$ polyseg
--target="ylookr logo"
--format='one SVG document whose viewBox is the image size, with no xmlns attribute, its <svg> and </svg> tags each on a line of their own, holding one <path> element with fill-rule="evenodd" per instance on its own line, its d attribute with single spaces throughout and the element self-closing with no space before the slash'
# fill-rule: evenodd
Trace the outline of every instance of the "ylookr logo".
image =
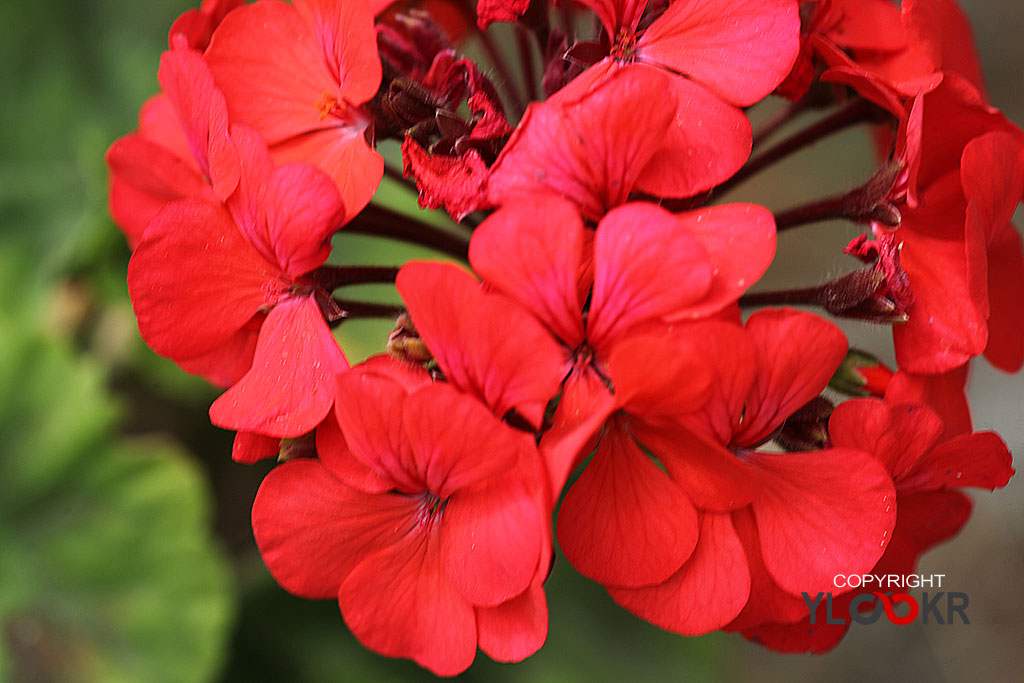
<svg viewBox="0 0 1024 683">
<path fill-rule="evenodd" d="M 969 602 L 967 594 L 962 592 L 952 592 L 922 593 L 920 601 L 905 592 L 883 592 L 883 588 L 940 588 L 945 575 L 837 575 L 833 582 L 836 587 L 844 590 L 876 586 L 879 590 L 865 591 L 856 595 L 848 602 L 848 614 L 836 615 L 833 608 L 833 592 L 819 593 L 814 597 L 804 591 L 802 595 L 810 611 L 810 621 L 811 625 L 817 624 L 818 610 L 824 600 L 825 624 L 838 625 L 853 622 L 866 625 L 875 624 L 884 613 L 889 622 L 898 625 L 909 624 L 920 618 L 923 623 L 952 624 L 957 615 L 963 624 L 970 624 L 966 612 Z"/>
</svg>

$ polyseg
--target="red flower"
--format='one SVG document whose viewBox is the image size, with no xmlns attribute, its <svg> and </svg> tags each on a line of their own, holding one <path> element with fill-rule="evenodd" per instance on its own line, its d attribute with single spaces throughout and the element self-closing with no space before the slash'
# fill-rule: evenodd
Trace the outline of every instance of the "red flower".
<svg viewBox="0 0 1024 683">
<path fill-rule="evenodd" d="M 897 522 L 885 553 L 870 573 L 877 575 L 906 575 L 914 572 L 919 556 L 928 549 L 954 536 L 967 521 L 971 508 L 971 500 L 955 489 L 972 486 L 991 490 L 1005 485 L 1013 473 L 1010 463 L 1010 454 L 1002 440 L 993 432 L 959 433 L 944 425 L 939 415 L 924 405 L 867 399 L 855 399 L 841 404 L 832 415 L 829 428 L 833 442 L 839 447 L 856 448 L 871 453 L 883 463 L 893 478 L 896 490 Z M 823 652 L 835 646 L 847 631 L 849 624 L 829 624 L 821 608 L 813 626 L 809 617 L 795 624 L 767 624 L 744 631 L 744 635 L 772 649 L 790 652 L 804 651 Z M 870 590 L 863 589 L 844 594 L 833 602 L 833 614 L 848 612 L 850 602 L 855 596 Z"/>
<path fill-rule="evenodd" d="M 140 110 L 138 132 L 118 139 L 108 150 L 106 160 L 111 172 L 109 203 L 111 215 L 125 233 L 130 246 L 135 247 L 153 216 L 171 201 L 188 198 L 223 200 L 235 190 L 240 172 L 237 154 L 228 138 L 228 117 L 223 95 L 215 88 L 211 74 L 198 53 L 180 44 L 162 55 L 158 76 L 164 93 L 151 98 Z"/>
<path fill-rule="evenodd" d="M 263 0 L 231 12 L 217 29 L 205 56 L 219 88 L 224 92 L 232 121 L 255 127 L 267 141 L 276 161 L 302 161 L 316 164 L 336 181 L 347 209 L 352 216 L 368 203 L 383 175 L 383 161 L 365 139 L 371 117 L 359 107 L 375 95 L 381 80 L 381 64 L 377 53 L 373 18 L 368 3 L 337 0 L 295 0 L 294 5 Z"/>
<path fill-rule="evenodd" d="M 196 199 L 171 203 L 153 218 L 129 265 L 128 284 L 142 336 L 157 353 L 233 386 L 211 406 L 211 419 L 220 426 L 278 437 L 295 437 L 312 430 L 324 418 L 333 402 L 333 376 L 348 365 L 321 314 L 316 285 L 304 276 L 325 261 L 330 251 L 329 239 L 337 229 L 344 211 L 332 181 L 316 168 L 302 163 L 273 167 L 264 144 L 255 131 L 236 126 L 232 138 L 243 161 L 243 178 L 226 206 Z M 255 350 L 239 356 L 239 350 L 255 342 Z"/>
<path fill-rule="evenodd" d="M 253 531 L 269 570 L 288 591 L 310 598 L 337 597 L 344 621 L 363 644 L 384 655 L 411 658 L 440 676 L 458 674 L 472 664 L 477 646 L 499 661 L 518 661 L 535 652 L 547 636 L 547 611 L 541 583 L 547 574 L 551 557 L 546 519 L 550 511 L 540 460 L 529 436 L 503 425 L 475 400 L 442 383 L 432 383 L 427 372 L 406 370 L 395 376 L 385 364 L 375 363 L 340 375 L 336 418 L 345 437 L 320 453 L 321 460 L 298 459 L 272 470 L 261 487 L 253 507 Z"/>
<path fill-rule="evenodd" d="M 189 47 L 201 51 L 205 50 L 208 45 L 213 32 L 227 14 L 243 3 L 244 0 L 202 0 L 200 7 L 187 10 L 174 21 L 169 32 L 169 41 L 173 45 L 174 37 L 179 34 L 184 36 Z"/>
</svg>

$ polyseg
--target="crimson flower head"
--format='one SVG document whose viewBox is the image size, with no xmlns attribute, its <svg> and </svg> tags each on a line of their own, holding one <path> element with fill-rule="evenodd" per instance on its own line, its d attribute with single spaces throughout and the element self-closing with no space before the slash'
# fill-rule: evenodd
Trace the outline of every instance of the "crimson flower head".
<svg viewBox="0 0 1024 683">
<path fill-rule="evenodd" d="M 292 4 L 271 0 L 264 0 L 233 10 L 218 27 L 204 56 L 225 99 L 232 121 L 253 127 L 265 138 L 276 161 L 301 161 L 317 165 L 336 181 L 347 210 L 355 214 L 368 203 L 383 175 L 383 159 L 369 147 L 370 116 L 360 107 L 376 93 L 382 77 L 370 4 L 364 0 L 297 0 Z"/>
<path fill-rule="evenodd" d="M 295 437 L 312 430 L 326 415 L 333 402 L 333 376 L 348 365 L 321 313 L 323 294 L 306 275 L 324 262 L 330 252 L 329 239 L 341 224 L 345 212 L 333 182 L 317 168 L 303 163 L 275 167 L 262 140 L 254 130 L 234 126 L 231 140 L 243 162 L 243 176 L 226 205 L 193 198 L 169 204 L 154 217 L 129 263 L 128 284 L 143 339 L 158 353 L 171 358 L 190 371 L 232 387 L 211 406 L 211 419 L 220 426 L 278 437 Z"/>
<path fill-rule="evenodd" d="M 253 507 L 253 531 L 268 569 L 287 590 L 308 598 L 337 598 L 345 622 L 362 644 L 384 655 L 410 658 L 439 675 L 456 675 L 472 664 L 478 646 L 497 661 L 518 661 L 535 652 L 547 637 L 547 609 L 541 582 L 546 578 L 551 560 L 546 482 L 537 451 L 530 437 L 498 421 L 483 404 L 445 383 L 435 383 L 424 370 L 380 359 L 339 375 L 337 416 L 343 437 L 332 449 L 321 449 L 319 460 L 299 458 L 274 469 L 262 484 Z"/>
</svg>

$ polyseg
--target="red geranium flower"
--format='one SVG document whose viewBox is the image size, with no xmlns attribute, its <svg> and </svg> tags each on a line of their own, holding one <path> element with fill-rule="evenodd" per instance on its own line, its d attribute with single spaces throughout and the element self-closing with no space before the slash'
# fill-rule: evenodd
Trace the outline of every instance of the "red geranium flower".
<svg viewBox="0 0 1024 683">
<path fill-rule="evenodd" d="M 546 484 L 539 457 L 530 437 L 499 422 L 482 404 L 444 383 L 433 383 L 426 372 L 409 369 L 396 375 L 381 363 L 343 373 L 339 378 L 337 417 L 344 439 L 333 448 L 321 450 L 319 461 L 301 458 L 274 469 L 263 482 L 253 507 L 253 531 L 268 568 L 285 589 L 307 598 L 337 598 L 344 621 L 363 644 L 384 655 L 411 658 L 440 676 L 458 674 L 472 664 L 477 646 L 498 661 L 518 661 L 535 652 L 547 637 L 547 610 L 541 583 L 547 575 L 551 558 Z"/>
</svg>

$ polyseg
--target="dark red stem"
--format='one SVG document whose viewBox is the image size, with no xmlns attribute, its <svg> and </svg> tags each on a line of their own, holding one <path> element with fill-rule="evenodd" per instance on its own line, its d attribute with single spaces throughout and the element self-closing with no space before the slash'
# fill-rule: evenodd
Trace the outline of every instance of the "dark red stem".
<svg viewBox="0 0 1024 683">
<path fill-rule="evenodd" d="M 468 257 L 468 242 L 465 238 L 454 235 L 434 226 L 419 221 L 393 210 L 378 205 L 370 204 L 343 229 L 347 232 L 389 238 L 427 247 L 465 261 Z"/>
</svg>

